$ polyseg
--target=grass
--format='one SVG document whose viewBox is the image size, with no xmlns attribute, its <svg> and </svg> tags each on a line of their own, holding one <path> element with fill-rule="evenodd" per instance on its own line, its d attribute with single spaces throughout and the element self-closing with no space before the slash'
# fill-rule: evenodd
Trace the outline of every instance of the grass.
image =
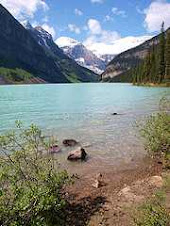
<svg viewBox="0 0 170 226">
<path fill-rule="evenodd" d="M 13 69 L 5 68 L 4 67 L 0 67 L 0 76 L 2 76 L 6 82 L 13 83 L 21 83 L 27 81 L 32 78 L 33 78 L 33 75 L 26 71 L 22 69 L 17 68 Z"/>
</svg>

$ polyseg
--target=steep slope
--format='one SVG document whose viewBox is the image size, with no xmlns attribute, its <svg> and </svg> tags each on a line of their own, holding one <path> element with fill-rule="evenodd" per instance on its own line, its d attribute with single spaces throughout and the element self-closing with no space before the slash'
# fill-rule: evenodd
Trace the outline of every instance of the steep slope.
<svg viewBox="0 0 170 226">
<path fill-rule="evenodd" d="M 126 72 L 132 68 L 138 65 L 146 56 L 148 52 L 148 50 L 153 44 L 156 45 L 158 44 L 159 39 L 159 35 L 158 35 L 149 40 L 146 41 L 142 44 L 134 48 L 128 50 L 118 55 L 110 62 L 106 68 L 105 72 L 102 75 L 102 80 L 105 81 L 111 81 L 120 82 L 121 80 L 125 81 L 129 81 L 129 76 L 126 80 L 126 77 L 124 77 L 124 72 Z"/>
<path fill-rule="evenodd" d="M 52 55 L 51 53 L 45 50 L 29 32 L 0 4 L 0 67 L 13 68 L 21 68 L 42 79 L 48 82 L 55 83 L 63 83 L 77 81 L 81 81 L 86 82 L 95 81 L 96 77 L 93 73 L 88 70 L 82 68 L 63 54 L 61 50 L 57 46 L 58 50 L 56 53 L 57 56 Z M 68 71 L 68 67 L 70 67 Z"/>
<path fill-rule="evenodd" d="M 81 43 L 76 40 L 73 39 L 68 37 L 61 37 L 56 40 L 56 44 L 61 48 L 62 48 L 65 54 L 76 61 L 78 64 L 95 72 L 96 73 L 100 74 L 104 71 L 106 66 L 106 62 L 102 59 L 96 56 L 93 52 L 89 50 Z"/>
<path fill-rule="evenodd" d="M 79 81 L 88 82 L 90 81 L 93 82 L 98 80 L 98 76 L 91 71 L 85 68 L 78 65 L 74 60 L 69 58 L 66 54 L 63 53 L 63 50 L 58 47 L 54 42 L 51 35 L 40 26 L 33 28 L 28 22 L 25 26 L 24 24 L 25 27 L 37 42 L 44 50 L 48 56 L 51 56 L 55 61 L 58 66 L 65 75 L 70 82 L 75 82 Z"/>
</svg>

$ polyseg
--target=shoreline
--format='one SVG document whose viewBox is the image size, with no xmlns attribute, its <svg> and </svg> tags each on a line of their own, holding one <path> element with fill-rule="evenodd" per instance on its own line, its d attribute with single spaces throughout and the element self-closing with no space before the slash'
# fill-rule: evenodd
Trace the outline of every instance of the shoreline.
<svg viewBox="0 0 170 226">
<path fill-rule="evenodd" d="M 148 179 L 154 176 L 160 176 L 162 172 L 162 166 L 156 161 L 148 157 L 144 157 L 134 168 L 116 170 L 112 168 L 100 172 L 102 175 L 102 186 L 97 188 L 93 186 L 95 180 L 95 176 L 96 172 L 89 172 L 88 176 L 82 175 L 76 175 L 75 183 L 66 189 L 66 193 L 68 194 L 68 201 L 71 206 L 81 206 L 81 210 L 75 211 L 74 207 L 73 212 L 69 221 L 68 225 L 77 225 L 86 225 L 88 220 L 88 226 L 96 226 L 100 225 L 103 226 L 108 225 L 129 226 L 131 222 L 131 216 L 129 211 L 127 211 L 126 207 L 130 208 L 144 200 L 156 190 L 156 186 L 145 187 L 144 185 Z M 119 193 L 127 188 L 136 186 L 135 195 L 130 193 L 125 197 L 121 196 Z M 139 183 L 142 186 L 138 186 Z M 98 207 L 96 210 L 96 205 Z"/>
<path fill-rule="evenodd" d="M 134 86 L 138 86 L 149 87 L 166 87 L 164 88 L 170 87 L 170 83 L 133 83 Z"/>
</svg>

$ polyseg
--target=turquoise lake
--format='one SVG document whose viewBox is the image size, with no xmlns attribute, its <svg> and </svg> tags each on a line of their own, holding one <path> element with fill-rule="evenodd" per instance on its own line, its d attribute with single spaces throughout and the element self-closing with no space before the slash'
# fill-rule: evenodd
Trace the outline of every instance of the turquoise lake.
<svg viewBox="0 0 170 226">
<path fill-rule="evenodd" d="M 52 135 L 58 139 L 60 144 L 64 138 L 74 138 L 84 145 L 89 155 L 89 159 L 86 164 L 89 168 L 93 165 L 116 165 L 120 162 L 128 163 L 134 158 L 139 158 L 145 155 L 145 151 L 142 142 L 139 138 L 137 130 L 135 126 L 135 121 L 141 120 L 148 115 L 159 110 L 159 102 L 160 98 L 170 92 L 170 88 L 146 87 L 139 87 L 128 84 L 107 84 L 99 83 L 97 84 L 57 84 L 35 85 L 12 85 L 0 86 L 0 133 L 7 131 L 14 128 L 15 120 L 21 120 L 26 127 L 32 123 L 37 124 L 42 130 L 45 135 Z M 67 155 L 68 149 L 59 155 L 61 162 L 65 160 Z M 67 167 L 74 167 L 72 163 L 67 163 Z M 121 115 L 111 115 L 115 112 Z"/>
</svg>

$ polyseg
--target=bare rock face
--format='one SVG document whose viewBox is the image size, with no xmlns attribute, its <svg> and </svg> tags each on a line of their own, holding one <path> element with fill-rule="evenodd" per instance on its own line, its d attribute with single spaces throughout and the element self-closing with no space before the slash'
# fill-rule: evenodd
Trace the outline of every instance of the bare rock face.
<svg viewBox="0 0 170 226">
<path fill-rule="evenodd" d="M 83 148 L 81 147 L 78 148 L 72 151 L 68 154 L 68 158 L 67 159 L 71 161 L 73 161 L 82 160 L 82 161 L 86 159 L 87 154 Z"/>
</svg>

